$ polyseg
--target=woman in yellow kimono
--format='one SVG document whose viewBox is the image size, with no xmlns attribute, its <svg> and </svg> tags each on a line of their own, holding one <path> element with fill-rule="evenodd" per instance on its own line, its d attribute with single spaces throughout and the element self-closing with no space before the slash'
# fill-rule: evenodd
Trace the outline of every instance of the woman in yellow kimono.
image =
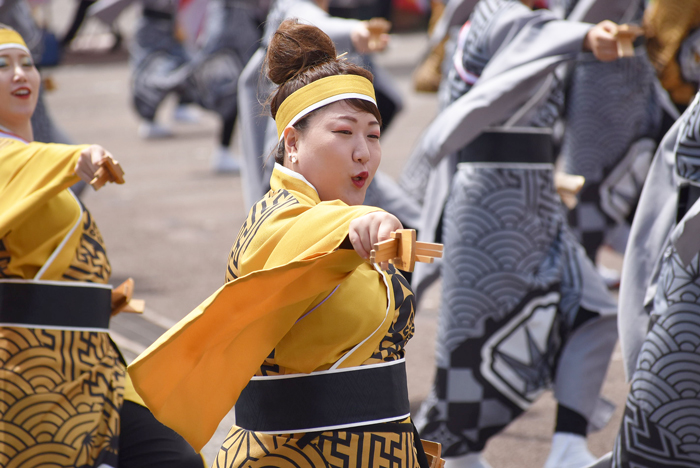
<svg viewBox="0 0 700 468">
<path fill-rule="evenodd" d="M 73 146 L 32 142 L 33 134 L 30 120 L 37 102 L 40 78 L 24 41 L 17 32 L 0 24 L 0 467 L 114 467 L 159 466 L 155 463 L 145 463 L 164 457 L 153 453 L 166 448 L 164 443 L 142 445 L 143 435 L 165 434 L 178 448 L 177 456 L 190 464 L 170 464 L 166 466 L 202 467 L 201 459 L 178 435 L 156 422 L 144 406 L 123 403 L 128 379 L 123 359 L 109 337 L 108 329 L 111 312 L 111 287 L 107 284 L 111 271 L 102 237 L 91 215 L 67 188 L 81 179 L 88 182 L 93 178 L 99 161 L 110 154 L 98 146 Z M 130 437 L 119 437 L 126 428 Z"/>
<path fill-rule="evenodd" d="M 376 208 L 360 205 L 381 159 L 379 117 L 370 72 L 336 57 L 332 40 L 317 28 L 287 19 L 274 35 L 267 54 L 268 75 L 279 87 L 270 104 L 280 140 L 269 193 L 253 207 L 234 244 L 228 262 L 227 283 L 155 343 L 128 368 L 136 388 L 156 417 L 179 432 L 197 449 L 207 442 L 226 413 L 235 405 L 236 423 L 223 443 L 214 468 L 272 466 L 321 467 L 425 467 L 426 456 L 416 438 L 410 416 L 403 349 L 413 333 L 414 301 L 408 282 L 390 265 L 371 265 L 367 260 L 371 246 L 402 226 L 394 216 Z"/>
</svg>

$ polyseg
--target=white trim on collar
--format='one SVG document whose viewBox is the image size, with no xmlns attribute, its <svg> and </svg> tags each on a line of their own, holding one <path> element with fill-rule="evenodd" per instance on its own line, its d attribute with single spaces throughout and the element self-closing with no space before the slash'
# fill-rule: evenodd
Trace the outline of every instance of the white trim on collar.
<svg viewBox="0 0 700 468">
<path fill-rule="evenodd" d="M 40 279 L 62 250 L 75 231 L 83 222 L 83 217 L 84 209 L 77 196 L 72 191 L 68 190 L 67 191 L 72 197 L 78 205 L 80 212 L 77 221 L 48 259 L 37 273 L 34 278 L 35 281 Z"/>
<path fill-rule="evenodd" d="M 0 138 L 5 138 L 17 141 L 25 144 L 29 144 L 29 142 L 5 129 L 6 128 L 0 125 Z"/>
<path fill-rule="evenodd" d="M 318 192 L 314 185 L 309 182 L 303 175 L 288 168 L 278 163 L 275 163 L 275 169 L 280 171 L 289 176 L 304 182 L 318 194 Z"/>
</svg>

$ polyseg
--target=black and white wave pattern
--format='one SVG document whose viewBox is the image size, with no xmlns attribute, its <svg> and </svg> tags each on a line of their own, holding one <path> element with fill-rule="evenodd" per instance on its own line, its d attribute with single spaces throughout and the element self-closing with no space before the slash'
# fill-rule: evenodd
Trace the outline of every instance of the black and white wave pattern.
<svg viewBox="0 0 700 468">
<path fill-rule="evenodd" d="M 551 385 L 558 355 L 579 310 L 583 291 L 579 247 L 565 225 L 560 200 L 553 186 L 553 166 L 545 164 L 505 164 L 467 163 L 459 165 L 445 210 L 444 229 L 445 254 L 443 265 L 443 287 L 436 353 L 437 369 L 433 389 L 416 417 L 416 424 L 424 438 L 441 442 L 445 456 L 456 456 L 483 449 L 488 439 L 501 430 L 531 405 L 540 393 Z"/>
<path fill-rule="evenodd" d="M 625 155 L 632 144 L 641 138 L 656 135 L 660 126 L 661 111 L 654 92 L 655 73 L 646 55 L 641 55 L 606 63 L 591 59 L 577 63 L 567 97 L 566 128 L 562 146 L 565 172 L 584 176 L 587 182 L 600 182 Z"/>
<path fill-rule="evenodd" d="M 619 434 L 614 449 L 613 468 L 657 468 L 668 467 L 697 468 L 700 464 L 700 266 L 697 254 L 688 266 L 684 266 L 676 253 L 672 252 L 665 260 L 652 313 L 655 322 L 645 339 L 633 378 Z"/>
<path fill-rule="evenodd" d="M 553 187 L 551 168 L 531 169 L 488 167 L 475 164 L 461 164 L 453 182 L 452 192 L 445 208 L 444 226 L 445 258 L 443 264 L 443 289 L 438 346 L 438 362 L 447 362 L 449 354 L 465 339 L 483 336 L 486 319 L 498 321 L 507 316 L 529 291 L 536 289 L 546 290 L 561 280 L 562 265 L 561 243 L 557 242 L 563 222 L 560 202 Z"/>
</svg>

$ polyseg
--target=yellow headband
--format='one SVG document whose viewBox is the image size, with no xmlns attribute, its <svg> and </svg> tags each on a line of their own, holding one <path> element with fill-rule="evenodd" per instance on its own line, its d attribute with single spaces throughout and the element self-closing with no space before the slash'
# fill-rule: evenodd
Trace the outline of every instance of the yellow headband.
<svg viewBox="0 0 700 468">
<path fill-rule="evenodd" d="M 366 100 L 376 104 L 374 88 L 371 82 L 367 79 L 358 75 L 334 75 L 314 81 L 294 92 L 283 101 L 276 114 L 276 123 L 279 141 L 282 139 L 285 128 L 292 126 L 302 118 L 311 112 L 321 107 L 340 100 L 353 98 Z"/>
<path fill-rule="evenodd" d="M 23 50 L 30 55 L 30 52 L 20 34 L 13 30 L 7 29 L 0 29 L 0 50 L 12 48 L 18 48 Z"/>
</svg>

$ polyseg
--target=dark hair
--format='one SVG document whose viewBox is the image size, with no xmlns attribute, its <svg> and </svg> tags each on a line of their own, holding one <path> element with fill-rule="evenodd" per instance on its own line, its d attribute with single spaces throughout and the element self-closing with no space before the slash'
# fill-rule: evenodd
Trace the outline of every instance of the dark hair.
<svg viewBox="0 0 700 468">
<path fill-rule="evenodd" d="M 279 86 L 269 100 L 271 117 L 275 118 L 278 110 L 284 100 L 293 93 L 308 84 L 325 77 L 336 75 L 352 74 L 361 76 L 373 83 L 373 75 L 367 69 L 337 57 L 335 46 L 329 36 L 315 26 L 300 23 L 297 19 L 286 19 L 280 26 L 271 38 L 266 57 L 266 72 L 270 80 Z M 373 114 L 381 125 L 381 117 L 377 108 L 373 103 L 360 99 L 347 99 L 346 102 L 355 109 Z M 307 128 L 309 119 L 318 109 L 308 114 L 293 125 L 295 129 L 303 131 Z M 274 156 L 277 163 L 283 164 L 285 153 L 284 142 L 281 141 Z"/>
</svg>

